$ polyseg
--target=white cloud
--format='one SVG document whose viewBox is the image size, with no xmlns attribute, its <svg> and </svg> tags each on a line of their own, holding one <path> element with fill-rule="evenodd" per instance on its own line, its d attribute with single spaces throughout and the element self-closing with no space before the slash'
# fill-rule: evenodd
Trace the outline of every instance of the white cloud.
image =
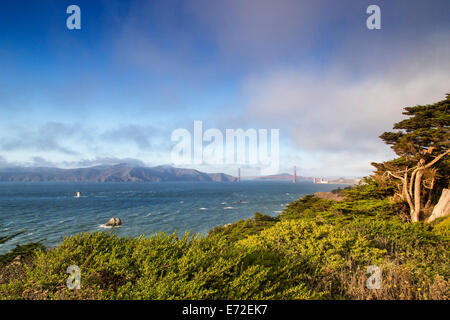
<svg viewBox="0 0 450 320">
<path fill-rule="evenodd" d="M 298 69 L 285 69 L 254 74 L 245 80 L 241 91 L 245 101 L 245 111 L 244 118 L 263 125 L 280 128 L 282 137 L 289 139 L 297 149 L 310 153 L 309 162 L 303 165 L 313 171 L 330 175 L 351 174 L 353 165 L 355 174 L 360 174 L 365 170 L 368 174 L 371 170 L 370 161 L 380 161 L 394 156 L 389 148 L 378 138 L 381 133 L 392 129 L 392 125 L 402 119 L 403 107 L 424 104 L 430 104 L 444 99 L 446 93 L 450 92 L 450 60 L 431 61 L 426 59 L 428 52 L 419 49 L 414 54 L 392 66 L 387 67 L 373 62 L 364 74 L 352 78 L 338 60 L 334 65 L 333 70 L 323 74 L 306 72 Z M 433 49 L 442 52 L 448 52 L 449 44 L 443 44 Z"/>
</svg>

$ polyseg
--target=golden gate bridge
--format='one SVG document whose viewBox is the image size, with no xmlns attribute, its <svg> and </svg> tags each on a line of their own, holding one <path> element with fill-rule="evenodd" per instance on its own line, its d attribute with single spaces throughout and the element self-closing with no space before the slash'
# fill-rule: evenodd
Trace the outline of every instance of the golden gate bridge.
<svg viewBox="0 0 450 320">
<path fill-rule="evenodd" d="M 297 180 L 311 180 L 315 183 L 319 182 L 317 181 L 323 181 L 320 179 L 322 178 L 297 176 L 296 170 L 296 166 L 294 166 L 292 175 L 290 174 L 269 175 L 265 176 L 241 176 L 241 168 L 238 168 L 237 182 L 239 182 L 244 179 L 252 179 L 271 180 L 291 180 L 295 184 Z"/>
</svg>

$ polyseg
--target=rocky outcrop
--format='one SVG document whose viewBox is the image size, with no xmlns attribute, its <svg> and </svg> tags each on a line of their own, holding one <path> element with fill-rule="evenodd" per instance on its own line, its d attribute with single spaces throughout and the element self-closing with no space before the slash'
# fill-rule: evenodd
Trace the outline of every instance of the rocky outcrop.
<svg viewBox="0 0 450 320">
<path fill-rule="evenodd" d="M 330 192 L 318 192 L 314 193 L 314 195 L 315 197 L 327 200 L 341 201 L 345 199 L 344 197 L 334 193 Z"/>
<path fill-rule="evenodd" d="M 107 223 L 106 222 L 105 226 L 112 227 L 116 227 L 122 225 L 122 222 L 120 218 L 118 217 L 113 218 L 109 219 Z"/>
<path fill-rule="evenodd" d="M 438 218 L 450 215 L 450 189 L 443 189 L 441 196 L 438 202 L 435 206 L 430 217 L 426 221 L 431 222 Z"/>
</svg>

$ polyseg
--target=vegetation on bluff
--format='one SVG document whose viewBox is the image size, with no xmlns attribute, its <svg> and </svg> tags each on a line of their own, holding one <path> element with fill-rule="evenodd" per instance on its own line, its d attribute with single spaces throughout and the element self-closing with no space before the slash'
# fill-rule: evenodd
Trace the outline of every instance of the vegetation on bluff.
<svg viewBox="0 0 450 320">
<path fill-rule="evenodd" d="M 206 236 L 186 234 L 182 236 L 158 234 L 151 237 L 119 238 L 111 233 L 82 234 L 66 238 L 58 247 L 46 250 L 22 251 L 25 256 L 23 262 L 11 261 L 14 254 L 0 257 L 4 263 L 0 268 L 0 298 L 11 299 L 450 299 L 450 215 L 427 224 L 417 217 L 425 214 L 423 208 L 431 210 L 438 199 L 437 195 L 449 185 L 449 157 L 444 148 L 448 147 L 448 109 L 440 103 L 434 105 L 439 111 L 437 117 L 446 121 L 433 123 L 428 130 L 415 122 L 399 125 L 406 133 L 383 136 L 401 150 L 415 146 L 415 142 L 426 143 L 414 155 L 401 152 L 400 158 L 378 165 L 374 176 L 365 178 L 361 185 L 333 192 L 343 197 L 340 202 L 308 195 L 293 202 L 276 218 L 256 212 L 253 219 L 241 220 L 227 226 L 216 227 Z M 81 289 L 69 290 L 66 284 L 69 275 L 65 272 L 70 265 L 78 265 L 81 271 Z M 381 288 L 369 289 L 365 283 L 368 279 L 367 266 L 376 265 L 381 272 Z M 416 117 L 420 113 L 420 119 L 434 119 L 433 105 L 407 110 Z M 394 168 L 405 172 L 404 181 L 395 177 Z M 419 192 L 411 192 L 412 184 Z M 449 95 L 443 104 L 448 106 Z"/>
</svg>

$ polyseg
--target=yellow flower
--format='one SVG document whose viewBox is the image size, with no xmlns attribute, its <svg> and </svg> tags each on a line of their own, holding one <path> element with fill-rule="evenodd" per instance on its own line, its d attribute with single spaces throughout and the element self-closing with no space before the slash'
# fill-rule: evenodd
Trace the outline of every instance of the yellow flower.
<svg viewBox="0 0 450 320">
<path fill-rule="evenodd" d="M 416 289 L 419 291 L 421 291 L 421 288 Z"/>
</svg>

